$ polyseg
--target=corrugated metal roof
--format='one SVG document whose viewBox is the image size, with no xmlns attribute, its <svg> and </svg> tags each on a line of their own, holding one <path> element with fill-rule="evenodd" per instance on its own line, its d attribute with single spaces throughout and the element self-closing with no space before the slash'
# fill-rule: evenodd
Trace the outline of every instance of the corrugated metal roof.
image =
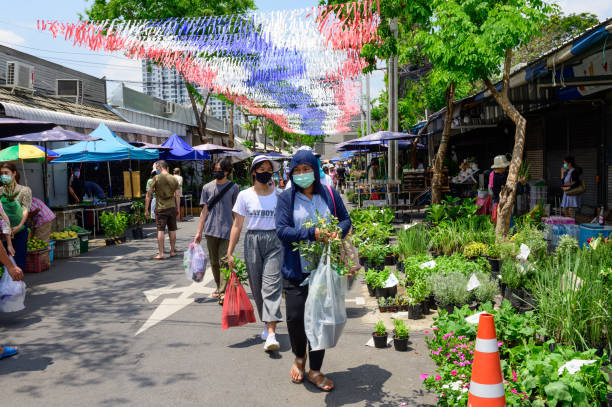
<svg viewBox="0 0 612 407">
<path fill-rule="evenodd" d="M 34 120 L 52 122 L 64 126 L 69 126 L 87 129 L 95 129 L 102 123 L 108 126 L 112 131 L 122 133 L 131 133 L 157 137 L 168 137 L 171 132 L 133 124 L 116 120 L 112 120 L 93 117 L 82 116 L 73 114 L 30 107 L 14 103 L 0 101 L 0 103 L 3 107 L 7 116 L 30 120 Z"/>
</svg>

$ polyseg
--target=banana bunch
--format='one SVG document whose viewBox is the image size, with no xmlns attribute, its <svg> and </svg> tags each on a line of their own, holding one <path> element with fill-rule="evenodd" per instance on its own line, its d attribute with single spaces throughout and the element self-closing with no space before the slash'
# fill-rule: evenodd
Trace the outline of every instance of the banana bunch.
<svg viewBox="0 0 612 407">
<path fill-rule="evenodd" d="M 77 233 L 73 231 L 64 231 L 60 232 L 55 232 L 51 233 L 50 238 L 53 240 L 62 240 L 76 238 L 78 237 Z"/>
</svg>

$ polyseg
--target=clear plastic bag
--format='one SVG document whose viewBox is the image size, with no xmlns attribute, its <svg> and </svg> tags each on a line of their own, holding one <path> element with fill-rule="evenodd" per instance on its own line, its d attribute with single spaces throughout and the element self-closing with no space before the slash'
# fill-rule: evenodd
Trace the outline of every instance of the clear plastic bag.
<svg viewBox="0 0 612 407">
<path fill-rule="evenodd" d="M 305 305 L 304 326 L 312 350 L 319 350 L 333 348 L 337 344 L 346 323 L 346 314 L 345 299 L 347 283 L 346 277 L 339 276 L 331 267 L 329 253 L 327 252 L 322 256 L 317 268 L 311 275 L 309 281 L 309 291 Z"/>
<path fill-rule="evenodd" d="M 14 312 L 19 311 L 25 308 L 24 304 L 26 292 L 26 284 L 22 281 L 13 281 L 5 267 L 1 280 L 0 278 L 0 312 Z"/>
<path fill-rule="evenodd" d="M 189 245 L 189 249 L 184 254 L 184 262 L 183 262 L 185 274 L 188 280 L 192 280 L 198 282 L 202 281 L 205 273 L 208 261 L 208 257 L 200 245 L 193 242 Z"/>
</svg>

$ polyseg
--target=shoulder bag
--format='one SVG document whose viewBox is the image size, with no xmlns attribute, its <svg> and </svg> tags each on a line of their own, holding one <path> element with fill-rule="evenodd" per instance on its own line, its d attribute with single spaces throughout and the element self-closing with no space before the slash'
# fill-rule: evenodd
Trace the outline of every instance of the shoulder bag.
<svg viewBox="0 0 612 407">
<path fill-rule="evenodd" d="M 586 186 L 584 180 L 580 180 L 580 181 L 579 185 L 566 191 L 565 192 L 566 195 L 570 196 L 574 196 L 584 194 L 586 191 Z"/>
<path fill-rule="evenodd" d="M 220 192 L 209 199 L 206 204 L 207 208 L 207 209 L 209 213 L 219 200 L 221 200 L 226 193 L 234 186 L 234 183 L 230 181 Z"/>
</svg>

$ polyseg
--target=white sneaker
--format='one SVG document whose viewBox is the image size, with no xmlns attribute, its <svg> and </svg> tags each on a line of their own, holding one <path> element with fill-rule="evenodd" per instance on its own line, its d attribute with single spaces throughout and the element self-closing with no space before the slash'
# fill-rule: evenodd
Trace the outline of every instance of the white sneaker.
<svg viewBox="0 0 612 407">
<path fill-rule="evenodd" d="M 272 334 L 267 336 L 266 342 L 264 346 L 264 350 L 267 351 L 277 351 L 280 349 L 280 345 L 278 341 L 276 340 L 275 335 L 276 334 Z"/>
<path fill-rule="evenodd" d="M 268 335 L 268 331 L 267 326 L 265 326 L 261 334 L 261 339 L 265 341 L 266 339 L 267 341 Z"/>
</svg>

